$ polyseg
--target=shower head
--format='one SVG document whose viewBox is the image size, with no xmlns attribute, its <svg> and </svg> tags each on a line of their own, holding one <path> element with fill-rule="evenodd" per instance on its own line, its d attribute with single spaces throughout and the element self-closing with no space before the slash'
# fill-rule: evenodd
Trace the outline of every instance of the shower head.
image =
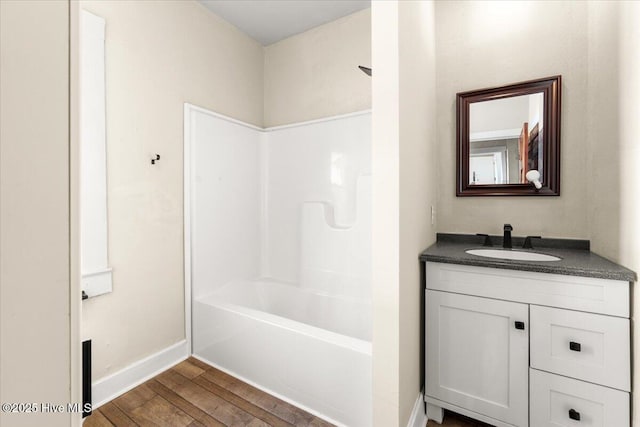
<svg viewBox="0 0 640 427">
<path fill-rule="evenodd" d="M 358 68 L 368 75 L 371 76 L 372 76 L 372 69 L 367 67 L 362 66 L 358 66 Z"/>
</svg>

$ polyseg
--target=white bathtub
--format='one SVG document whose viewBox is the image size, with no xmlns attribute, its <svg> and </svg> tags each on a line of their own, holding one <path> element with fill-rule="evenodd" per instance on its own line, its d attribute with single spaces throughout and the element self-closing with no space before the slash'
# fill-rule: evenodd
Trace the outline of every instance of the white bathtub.
<svg viewBox="0 0 640 427">
<path fill-rule="evenodd" d="M 371 386 L 371 304 L 351 299 L 322 295 L 293 285 L 262 279 L 253 281 L 235 281 L 227 284 L 208 296 L 193 300 L 193 352 L 199 358 L 268 392 L 307 410 L 335 424 L 356 427 L 363 427 L 372 425 Z"/>
</svg>

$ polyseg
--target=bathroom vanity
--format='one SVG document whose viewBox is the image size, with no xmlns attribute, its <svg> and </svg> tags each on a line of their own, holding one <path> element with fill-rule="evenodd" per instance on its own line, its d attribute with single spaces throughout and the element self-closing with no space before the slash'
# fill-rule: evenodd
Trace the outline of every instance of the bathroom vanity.
<svg viewBox="0 0 640 427">
<path fill-rule="evenodd" d="M 636 279 L 635 273 L 590 252 L 588 241 L 553 239 L 536 240 L 535 248 L 523 251 L 547 254 L 561 259 L 556 261 L 525 261 L 483 257 L 466 253 L 470 249 L 481 249 L 483 240 L 476 236 L 439 234 L 437 242 L 420 255 L 425 271 L 425 398 L 428 418 L 442 423 L 443 408 L 498 426 L 581 426 L 622 427 L 630 424 L 631 360 L 630 311 L 630 286 Z M 524 241 L 514 237 L 514 248 Z M 501 243 L 498 236 L 493 243 L 499 247 Z"/>
</svg>

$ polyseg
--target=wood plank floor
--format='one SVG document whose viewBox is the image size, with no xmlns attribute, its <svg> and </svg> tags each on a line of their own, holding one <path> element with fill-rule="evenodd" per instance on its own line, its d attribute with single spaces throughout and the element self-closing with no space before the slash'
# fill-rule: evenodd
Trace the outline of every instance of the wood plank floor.
<svg viewBox="0 0 640 427">
<path fill-rule="evenodd" d="M 274 426 L 296 426 L 327 427 L 333 425 L 292 405 L 274 397 L 194 358 L 190 358 L 166 371 L 97 409 L 84 421 L 84 427 L 139 426 L 193 427 L 210 426 L 246 426 L 251 427 Z"/>
<path fill-rule="evenodd" d="M 431 420 L 427 423 L 427 427 L 438 427 L 442 426 L 449 427 L 494 427 L 489 424 L 484 423 L 449 411 L 445 411 L 444 419 L 442 424 L 438 424 Z"/>
</svg>

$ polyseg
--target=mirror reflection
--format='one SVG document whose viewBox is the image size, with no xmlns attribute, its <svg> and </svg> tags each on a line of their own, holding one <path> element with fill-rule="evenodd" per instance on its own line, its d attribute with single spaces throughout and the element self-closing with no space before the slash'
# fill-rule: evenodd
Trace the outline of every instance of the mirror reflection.
<svg viewBox="0 0 640 427">
<path fill-rule="evenodd" d="M 469 103 L 469 185 L 527 184 L 526 173 L 531 170 L 537 170 L 544 176 L 543 152 L 544 100 L 544 92 Z"/>
</svg>

